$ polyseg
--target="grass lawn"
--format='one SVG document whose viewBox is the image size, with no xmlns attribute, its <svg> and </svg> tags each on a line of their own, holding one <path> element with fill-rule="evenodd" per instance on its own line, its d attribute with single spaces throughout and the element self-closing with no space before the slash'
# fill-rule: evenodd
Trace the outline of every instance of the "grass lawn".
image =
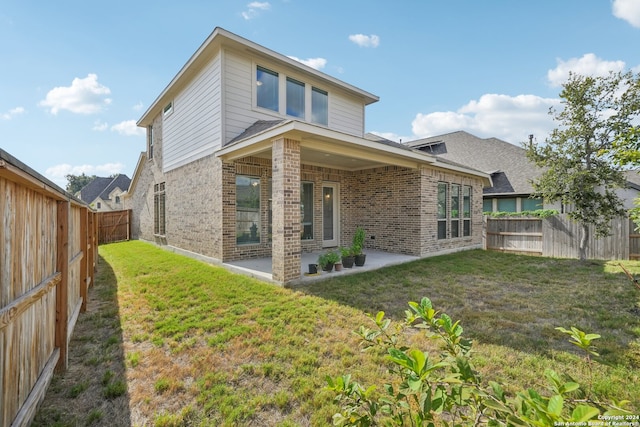
<svg viewBox="0 0 640 427">
<path fill-rule="evenodd" d="M 89 312 L 81 315 L 71 343 L 69 371 L 55 377 L 33 426 L 119 425 L 216 425 L 287 426 L 328 425 L 336 409 L 323 377 L 351 373 L 360 383 L 382 385 L 387 378 L 384 358 L 380 354 L 360 352 L 354 330 L 371 322 L 364 314 L 383 310 L 393 319 L 401 320 L 408 301 L 428 296 L 438 309 L 461 321 L 466 334 L 474 339 L 474 363 L 486 379 L 500 381 L 509 392 L 532 386 L 544 391 L 543 371 L 548 368 L 568 373 L 586 385 L 589 377 L 584 361 L 555 327 L 574 327 L 603 335 L 596 343 L 601 356 L 593 380 L 593 392 L 602 398 L 628 399 L 636 413 L 640 413 L 640 296 L 616 262 L 588 262 L 519 256 L 491 252 L 473 251 L 415 261 L 411 263 L 292 288 L 277 287 L 135 241 L 101 246 L 99 272 L 89 297 Z M 426 349 L 431 345 L 415 333 L 405 337 L 410 344 Z M 623 262 L 632 273 L 640 275 L 640 262 Z"/>
</svg>

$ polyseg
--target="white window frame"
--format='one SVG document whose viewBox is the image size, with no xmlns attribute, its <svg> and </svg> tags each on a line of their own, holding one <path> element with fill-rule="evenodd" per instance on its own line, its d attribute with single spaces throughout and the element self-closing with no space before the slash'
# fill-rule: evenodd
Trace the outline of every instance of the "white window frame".
<svg viewBox="0 0 640 427">
<path fill-rule="evenodd" d="M 174 110 L 174 108 L 173 99 L 172 101 L 168 102 L 163 109 L 163 117 L 166 117 L 172 114 Z"/>
<path fill-rule="evenodd" d="M 272 67 L 263 65 L 262 63 L 254 62 L 251 75 L 252 83 L 252 105 L 255 110 L 271 115 L 276 115 L 283 118 L 289 118 L 293 117 L 304 121 L 322 126 L 329 126 L 329 111 L 330 105 L 329 101 L 330 91 L 314 85 L 302 79 L 298 75 L 292 74 L 287 74 L 277 70 Z M 258 106 L 257 80 L 257 74 L 258 68 L 277 75 L 278 79 L 278 111 L 265 107 Z M 304 116 L 300 117 L 287 114 L 287 82 L 290 80 L 304 85 Z M 312 98 L 314 89 L 320 93 L 326 94 L 327 100 L 327 123 L 313 121 L 313 107 Z"/>
</svg>

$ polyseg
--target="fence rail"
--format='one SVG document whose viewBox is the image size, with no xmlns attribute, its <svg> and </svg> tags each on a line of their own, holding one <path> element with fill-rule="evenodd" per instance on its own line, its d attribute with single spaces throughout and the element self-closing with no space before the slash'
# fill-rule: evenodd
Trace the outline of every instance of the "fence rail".
<svg viewBox="0 0 640 427">
<path fill-rule="evenodd" d="M 0 397 L 0 426 L 26 426 L 30 423 L 51 379 L 55 369 L 66 370 L 68 362 L 68 344 L 79 313 L 86 309 L 87 288 L 93 281 L 97 251 L 97 220 L 93 211 L 4 151 L 0 150 L 0 263 L 0 386 L 2 390 Z"/>
<path fill-rule="evenodd" d="M 580 225 L 570 220 L 566 213 L 542 219 L 538 218 L 508 217 L 499 218 L 485 217 L 484 249 L 562 258 L 579 258 Z M 597 239 L 593 227 L 590 228 L 590 236 L 587 248 L 587 258 L 612 260 L 617 259 L 640 259 L 640 234 L 633 234 L 634 224 L 627 218 L 618 218 L 611 221 L 611 236 Z"/>
</svg>

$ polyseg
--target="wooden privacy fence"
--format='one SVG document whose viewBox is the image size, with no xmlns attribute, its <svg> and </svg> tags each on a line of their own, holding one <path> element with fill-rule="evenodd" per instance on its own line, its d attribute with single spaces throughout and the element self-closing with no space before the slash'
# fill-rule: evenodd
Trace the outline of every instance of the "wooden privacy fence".
<svg viewBox="0 0 640 427">
<path fill-rule="evenodd" d="M 579 258 L 579 244 L 581 233 L 581 226 L 569 219 L 567 214 L 561 214 L 546 218 L 504 217 L 499 218 L 485 217 L 484 249 L 562 258 Z M 627 218 L 619 218 L 613 220 L 611 224 L 611 235 L 607 237 L 596 239 L 593 227 L 590 228 L 590 235 L 587 252 L 587 259 L 593 259 L 618 260 L 640 258 L 640 235 L 634 234 L 634 224 Z"/>
<path fill-rule="evenodd" d="M 132 210 L 120 210 L 116 211 L 98 212 L 98 217 L 99 229 L 98 236 L 99 244 L 116 242 L 129 240 L 131 235 L 131 226 Z"/>
<path fill-rule="evenodd" d="M 0 150 L 0 267 L 0 412 L 0 426 L 27 426 L 31 422 L 51 380 L 54 369 L 66 370 L 68 362 L 68 346 L 79 312 L 86 310 L 87 287 L 93 282 L 97 252 L 97 216 L 91 209 L 4 151 Z"/>
</svg>

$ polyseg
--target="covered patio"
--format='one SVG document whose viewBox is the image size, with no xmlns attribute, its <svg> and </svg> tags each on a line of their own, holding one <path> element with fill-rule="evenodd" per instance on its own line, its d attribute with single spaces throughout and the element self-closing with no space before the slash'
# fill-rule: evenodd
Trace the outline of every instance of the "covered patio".
<svg viewBox="0 0 640 427">
<path fill-rule="evenodd" d="M 302 253 L 301 258 L 300 275 L 298 279 L 292 280 L 289 284 L 297 285 L 310 283 L 315 281 L 324 280 L 334 277 L 339 277 L 344 275 L 376 270 L 384 267 L 413 261 L 419 259 L 419 257 L 394 253 L 385 252 L 377 250 L 366 250 L 366 264 L 362 267 L 344 268 L 340 271 L 325 272 L 321 271 L 314 275 L 308 275 L 308 264 L 317 264 L 319 255 L 325 251 L 320 252 Z M 235 272 L 271 282 L 276 282 L 272 276 L 272 257 L 266 257 L 260 258 L 228 262 L 223 264 L 228 269 Z"/>
</svg>

